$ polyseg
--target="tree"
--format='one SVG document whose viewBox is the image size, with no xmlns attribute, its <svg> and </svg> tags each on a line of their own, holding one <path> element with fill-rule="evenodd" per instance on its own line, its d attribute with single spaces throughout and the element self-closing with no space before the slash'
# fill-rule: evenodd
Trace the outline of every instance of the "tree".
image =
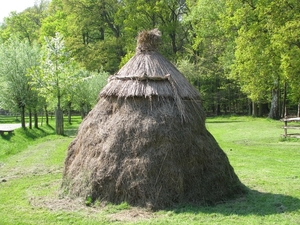
<svg viewBox="0 0 300 225">
<path fill-rule="evenodd" d="M 282 84 L 285 93 L 288 86 L 288 95 L 284 94 L 282 116 L 284 116 L 285 103 L 286 101 L 285 96 L 290 96 L 290 101 L 294 104 L 298 104 L 298 111 L 297 113 L 300 117 L 300 96 L 299 92 L 300 78 L 299 76 L 300 72 L 300 63 L 299 59 L 300 55 L 300 40 L 299 42 L 300 28 L 299 23 L 300 9 L 299 2 L 294 0 L 286 1 L 281 0 L 277 1 L 270 1 L 268 5 L 269 6 L 265 8 L 265 12 L 268 16 L 268 29 L 272 31 L 272 35 L 271 39 L 272 47 L 280 60 L 280 68 Z"/>
<path fill-rule="evenodd" d="M 280 94 L 286 90 L 286 87 L 290 87 L 290 95 L 297 98 L 298 92 L 292 87 L 295 83 L 297 87 L 299 83 L 299 71 L 298 67 L 299 49 L 299 27 L 298 23 L 299 13 L 299 6 L 298 1 L 293 0 L 289 1 L 281 0 L 277 1 L 271 0 L 249 1 L 243 1 L 231 0 L 226 2 L 226 13 L 223 20 L 226 25 L 230 24 L 228 31 L 236 33 L 235 40 L 235 59 L 233 65 L 231 74 L 234 79 L 238 81 L 241 86 L 244 93 L 246 93 L 253 102 L 262 103 L 270 103 L 269 117 L 275 119 L 280 118 Z M 281 102 L 285 103 L 285 99 Z"/>
<path fill-rule="evenodd" d="M 42 25 L 42 21 L 46 16 L 46 10 L 48 6 L 48 1 L 44 0 L 38 0 L 33 7 L 30 7 L 19 13 L 11 12 L 10 16 L 4 19 L 4 24 L 2 27 L 0 35 L 2 39 L 7 40 L 12 34 L 19 37 L 20 41 L 21 40 L 25 39 L 31 44 L 39 39 L 39 32 Z"/>
<path fill-rule="evenodd" d="M 44 59 L 42 65 L 40 69 L 36 70 L 31 74 L 33 81 L 37 89 L 41 95 L 46 97 L 48 100 L 52 98 L 56 98 L 56 107 L 55 111 L 56 121 L 56 133 L 59 135 L 63 135 L 64 131 L 63 112 L 61 106 L 61 102 L 63 97 L 67 92 L 68 88 L 75 84 L 77 81 L 74 71 L 75 63 L 71 57 L 64 44 L 63 36 L 58 33 L 56 33 L 55 37 L 48 38 L 47 36 L 45 39 L 46 43 L 44 51 Z"/>
<path fill-rule="evenodd" d="M 175 60 L 183 51 L 187 36 L 187 31 L 189 27 L 183 26 L 181 22 L 183 15 L 188 12 L 185 1 L 177 0 L 152 0 L 148 1 L 116 0 L 105 0 L 101 1 L 85 0 L 54 0 L 50 5 L 50 9 L 55 8 L 52 15 L 45 20 L 41 31 L 49 33 L 60 31 L 64 34 L 66 46 L 72 52 L 73 58 L 89 71 L 100 71 L 102 67 L 106 71 L 113 73 L 118 70 L 121 60 L 127 53 L 131 56 L 131 52 L 135 47 L 135 39 L 139 31 L 146 29 L 158 28 L 164 33 L 163 38 L 163 44 L 160 51 L 169 58 Z"/>
<path fill-rule="evenodd" d="M 90 72 L 86 70 L 78 70 L 80 79 L 78 83 L 74 86 L 75 90 L 74 91 L 74 98 L 73 96 L 75 108 L 80 111 L 82 119 L 86 116 L 90 109 L 97 103 L 99 94 L 101 89 L 103 88 L 107 81 L 108 75 L 108 73 L 103 71 L 97 72 Z"/>
<path fill-rule="evenodd" d="M 276 119 L 279 117 L 279 89 L 281 80 L 280 67 L 280 59 L 272 47 L 271 44 L 272 31 L 268 27 L 269 22 L 265 13 L 265 10 L 268 6 L 269 0 L 253 1 L 240 1 L 233 0 L 226 2 L 226 12 L 223 18 L 224 22 L 230 29 L 226 30 L 230 33 L 235 31 L 235 51 L 234 60 L 231 69 L 230 76 L 241 86 L 241 90 L 255 103 L 259 103 L 260 116 L 263 114 L 264 104 L 271 102 L 271 106 L 268 117 Z M 253 104 L 253 115 L 256 115 L 256 105 Z"/>
<path fill-rule="evenodd" d="M 21 41 L 15 37 L 11 37 L 7 42 L 1 44 L 0 51 L 0 73 L 3 78 L 5 83 L 3 89 L 1 90 L 2 98 L 2 106 L 9 110 L 19 109 L 18 110 L 21 114 L 21 123 L 23 128 L 27 127 L 26 126 L 25 121 L 25 108 L 31 109 L 32 108 L 36 108 L 38 104 L 37 95 L 30 84 L 30 77 L 27 76 L 28 70 L 39 66 L 40 50 L 37 45 L 31 45 L 27 40 Z"/>
<path fill-rule="evenodd" d="M 41 28 L 40 29 L 40 42 L 44 43 L 44 37 L 51 37 L 55 36 L 55 33 L 58 32 L 63 35 L 64 35 L 64 37 L 68 36 L 67 13 L 64 9 L 62 0 L 53 0 L 49 3 L 49 7 L 47 9 L 46 14 L 47 12 L 47 17 L 43 19 Z"/>
<path fill-rule="evenodd" d="M 71 52 L 75 60 L 83 67 L 90 71 L 100 71 L 102 67 L 106 71 L 113 73 L 117 71 L 121 58 L 124 54 L 123 50 L 121 34 L 121 26 L 116 23 L 116 13 L 121 2 L 117 0 L 105 0 L 101 1 L 85 0 L 61 0 L 63 12 L 67 15 L 65 21 L 67 25 L 67 29 L 65 37 L 66 41 L 66 45 Z"/>
<path fill-rule="evenodd" d="M 204 107 L 208 110 L 216 114 L 220 114 L 222 109 L 225 113 L 237 110 L 234 98 L 239 92 L 231 80 L 228 79 L 228 67 L 229 59 L 232 58 L 230 48 L 234 40 L 228 36 L 225 35 L 225 31 L 221 25 L 222 21 L 222 15 L 225 11 L 225 2 L 216 0 L 211 1 L 205 0 L 193 1 L 195 0 L 188 0 L 187 4 L 190 11 L 183 19 L 184 24 L 191 27 L 189 34 L 190 46 L 187 46 L 186 58 L 180 61 L 179 66 L 187 60 L 188 60 L 190 64 L 194 64 L 194 66 L 185 65 L 185 67 L 191 68 L 195 67 L 195 71 L 193 77 L 189 76 L 190 81 L 196 86 L 201 93 Z"/>
<path fill-rule="evenodd" d="M 181 0 L 152 0 L 146 1 L 140 0 L 136 1 L 132 0 L 124 0 L 118 10 L 118 19 L 124 28 L 124 40 L 127 52 L 131 55 L 130 51 L 135 48 L 135 42 L 132 41 L 136 38 L 138 32 L 155 28 L 161 30 L 163 34 L 162 39 L 162 44 L 159 51 L 166 57 L 175 61 L 184 51 L 184 47 L 187 41 L 187 37 L 190 26 L 187 26 L 182 23 L 183 18 L 188 12 L 188 8 L 185 1 Z"/>
<path fill-rule="evenodd" d="M 63 105 L 64 105 L 68 112 L 68 121 L 71 125 L 71 111 L 74 109 L 80 112 L 83 119 L 95 104 L 98 100 L 98 96 L 101 90 L 107 82 L 108 73 L 103 71 L 97 72 L 91 72 L 83 68 L 77 68 L 74 72 L 76 78 L 77 76 L 77 82 L 68 88 L 66 95 L 63 101 Z"/>
</svg>

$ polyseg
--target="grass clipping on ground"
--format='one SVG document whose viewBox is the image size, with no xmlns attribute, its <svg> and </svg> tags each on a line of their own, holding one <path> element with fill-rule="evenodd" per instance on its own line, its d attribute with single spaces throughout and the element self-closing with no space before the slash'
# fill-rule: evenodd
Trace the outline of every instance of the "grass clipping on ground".
<svg viewBox="0 0 300 225">
<path fill-rule="evenodd" d="M 216 203 L 245 192 L 244 187 L 239 180 L 229 162 L 227 157 L 205 126 L 205 118 L 198 93 L 178 71 L 172 64 L 155 51 L 156 47 L 150 44 L 153 37 L 158 38 L 159 33 L 150 31 L 139 35 L 148 42 L 143 45 L 139 38 L 137 53 L 110 81 L 100 94 L 101 98 L 97 104 L 82 123 L 75 139 L 69 146 L 63 176 L 63 189 L 71 196 L 86 198 L 89 195 L 93 200 L 116 203 L 127 202 L 131 205 L 157 209 L 168 207 L 178 203 Z M 129 75 L 129 69 L 133 61 L 139 61 L 138 66 Z M 158 77 L 165 77 L 168 73 L 173 79 L 158 79 Z M 125 89 L 126 85 L 130 85 L 130 92 Z M 143 46 L 142 51 L 139 46 Z M 156 39 L 153 43 L 157 43 Z"/>
</svg>

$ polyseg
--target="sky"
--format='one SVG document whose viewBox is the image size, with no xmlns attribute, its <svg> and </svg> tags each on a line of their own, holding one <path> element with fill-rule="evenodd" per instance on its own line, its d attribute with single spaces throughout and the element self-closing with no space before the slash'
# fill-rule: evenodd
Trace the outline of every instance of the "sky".
<svg viewBox="0 0 300 225">
<path fill-rule="evenodd" d="M 30 7 L 34 6 L 35 0 L 0 0 L 0 22 L 2 22 L 4 18 L 5 17 L 9 16 L 10 12 L 13 11 L 21 12 L 27 8 Z"/>
</svg>

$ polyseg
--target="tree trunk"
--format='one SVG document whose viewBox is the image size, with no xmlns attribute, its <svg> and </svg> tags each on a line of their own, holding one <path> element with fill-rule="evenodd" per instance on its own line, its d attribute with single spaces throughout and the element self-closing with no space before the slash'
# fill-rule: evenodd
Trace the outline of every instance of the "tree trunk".
<svg viewBox="0 0 300 225">
<path fill-rule="evenodd" d="M 59 135 L 64 135 L 64 129 L 63 116 L 63 112 L 60 107 L 57 107 L 55 114 L 57 115 L 55 115 L 56 119 L 56 134 Z"/>
<path fill-rule="evenodd" d="M 81 119 L 83 120 L 85 117 L 85 113 L 84 106 L 81 106 Z"/>
<path fill-rule="evenodd" d="M 68 104 L 68 123 L 71 124 L 72 124 L 71 117 L 71 107 L 72 103 L 70 101 Z"/>
<path fill-rule="evenodd" d="M 21 125 L 24 130 L 26 128 L 25 119 L 25 106 L 22 106 L 20 107 L 21 111 Z"/>
<path fill-rule="evenodd" d="M 68 113 L 68 122 L 71 126 L 72 123 L 71 116 L 71 110 L 69 108 Z"/>
<path fill-rule="evenodd" d="M 259 117 L 263 117 L 265 115 L 269 112 L 268 105 L 267 103 L 260 103 L 259 106 L 259 110 L 258 115 Z"/>
<path fill-rule="evenodd" d="M 249 116 L 252 115 L 253 111 L 253 105 L 251 101 L 249 99 L 248 101 L 248 114 Z"/>
<path fill-rule="evenodd" d="M 300 117 L 300 101 L 298 104 L 297 117 Z"/>
<path fill-rule="evenodd" d="M 34 128 L 38 128 L 38 114 L 36 109 L 34 109 Z"/>
<path fill-rule="evenodd" d="M 43 126 L 44 117 L 44 113 L 42 113 L 41 124 L 40 126 Z"/>
<path fill-rule="evenodd" d="M 279 119 L 279 106 L 278 89 L 273 89 L 272 91 L 272 95 L 271 108 L 269 114 L 269 116 L 268 117 L 272 119 Z"/>
<path fill-rule="evenodd" d="M 60 94 L 58 94 L 58 96 L 57 100 L 58 100 L 57 104 L 57 108 L 55 113 L 56 121 L 56 134 L 59 135 L 64 135 L 64 125 L 63 116 L 63 112 L 61 108 L 60 99 Z"/>
<path fill-rule="evenodd" d="M 47 108 L 47 106 L 44 106 L 45 113 L 46 125 L 49 126 L 49 114 Z"/>
<path fill-rule="evenodd" d="M 258 105 L 258 117 L 262 117 L 263 115 L 263 105 L 264 104 L 260 103 Z"/>
<path fill-rule="evenodd" d="M 284 86 L 284 92 L 283 96 L 282 111 L 282 115 L 281 116 L 282 118 L 286 116 L 286 105 L 287 91 L 287 85 L 285 81 Z"/>
<path fill-rule="evenodd" d="M 227 115 L 227 106 L 226 103 L 225 104 L 223 104 L 223 110 L 224 110 L 224 114 Z M 229 106 L 229 110 L 230 110 L 230 106 Z M 230 105 L 230 104 L 229 104 Z"/>
<path fill-rule="evenodd" d="M 219 103 L 217 103 L 216 112 L 217 117 L 218 116 L 221 115 L 221 107 Z"/>
<path fill-rule="evenodd" d="M 171 38 L 171 42 L 173 53 L 176 54 L 178 50 L 177 48 L 176 41 L 176 32 L 171 32 L 171 34 L 169 34 L 170 38 Z"/>
<path fill-rule="evenodd" d="M 32 111 L 33 110 L 29 109 L 29 129 L 32 129 Z"/>
<path fill-rule="evenodd" d="M 257 117 L 258 116 L 257 103 L 253 102 L 252 103 L 252 115 L 253 117 Z"/>
</svg>

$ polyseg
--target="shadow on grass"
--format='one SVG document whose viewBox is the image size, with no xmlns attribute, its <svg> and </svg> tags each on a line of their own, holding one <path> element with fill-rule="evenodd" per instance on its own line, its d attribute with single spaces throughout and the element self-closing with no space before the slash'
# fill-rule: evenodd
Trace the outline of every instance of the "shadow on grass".
<svg viewBox="0 0 300 225">
<path fill-rule="evenodd" d="M 0 123 L 3 124 L 9 124 L 16 123 L 20 123 L 20 119 L 18 117 L 14 116 L 0 115 Z"/>
<path fill-rule="evenodd" d="M 65 129 L 64 134 L 64 136 L 73 137 L 75 137 L 77 134 L 78 129 Z"/>
<path fill-rule="evenodd" d="M 300 210 L 300 199 L 280 194 L 265 193 L 259 192 L 255 190 L 250 190 L 247 194 L 242 197 L 220 204 L 213 206 L 193 206 L 189 205 L 179 206 L 175 208 L 166 211 L 172 211 L 177 214 L 182 213 L 191 213 L 195 214 L 200 213 L 213 214 L 217 213 L 228 216 L 231 215 L 245 216 L 250 215 L 256 215 L 261 216 L 277 214 L 288 212 L 292 212 Z"/>
<path fill-rule="evenodd" d="M 33 139 L 35 139 L 39 137 L 43 137 L 44 136 L 49 135 L 49 133 L 45 131 L 46 130 L 40 128 L 36 128 L 36 130 L 39 132 L 30 132 L 32 131 L 27 129 L 26 132 L 27 137 L 29 137 Z"/>
<path fill-rule="evenodd" d="M 13 136 L 14 136 L 14 132 L 10 132 L 12 133 L 2 134 L 1 135 L 2 139 L 7 140 L 5 141 L 10 141 Z"/>
<path fill-rule="evenodd" d="M 54 134 L 54 128 L 52 126 L 48 125 L 44 128 L 46 129 L 40 128 L 33 128 L 35 129 L 24 128 L 26 129 L 20 128 L 15 131 L 20 135 L 24 137 L 26 137 L 26 139 L 29 139 L 34 140 L 38 138 L 44 137 L 48 135 Z"/>
<path fill-rule="evenodd" d="M 232 120 L 224 121 L 212 121 L 206 120 L 205 123 L 217 123 L 215 124 L 220 123 L 234 123 L 247 122 L 245 121 Z"/>
</svg>

